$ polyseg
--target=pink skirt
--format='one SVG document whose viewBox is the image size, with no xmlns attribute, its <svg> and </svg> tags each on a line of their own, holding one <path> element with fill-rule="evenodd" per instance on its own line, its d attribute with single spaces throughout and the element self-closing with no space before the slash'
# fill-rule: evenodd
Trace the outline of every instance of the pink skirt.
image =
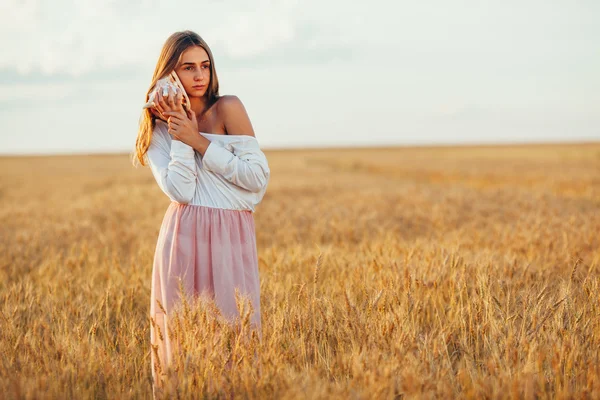
<svg viewBox="0 0 600 400">
<path fill-rule="evenodd" d="M 151 352 L 152 374 L 155 385 L 158 385 L 155 366 L 158 360 L 163 369 L 171 363 L 173 347 L 169 337 L 168 317 L 180 300 L 179 282 L 180 278 L 186 294 L 191 295 L 207 294 L 214 301 L 223 316 L 235 318 L 239 316 L 235 298 L 235 289 L 250 298 L 254 311 L 250 318 L 250 325 L 260 333 L 261 326 L 260 309 L 260 289 L 256 240 L 253 213 L 249 210 L 232 210 L 171 202 L 162 221 L 153 263 L 150 315 L 154 322 L 151 329 Z"/>
</svg>

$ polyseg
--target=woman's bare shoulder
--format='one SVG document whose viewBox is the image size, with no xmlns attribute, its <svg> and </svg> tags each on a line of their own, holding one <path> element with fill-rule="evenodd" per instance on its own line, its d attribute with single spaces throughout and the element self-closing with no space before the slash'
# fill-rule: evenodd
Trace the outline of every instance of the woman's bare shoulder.
<svg viewBox="0 0 600 400">
<path fill-rule="evenodd" d="M 218 115 L 222 118 L 225 114 L 230 113 L 231 109 L 241 104 L 241 100 L 235 95 L 221 95 L 215 103 L 215 108 Z"/>
<path fill-rule="evenodd" d="M 244 105 L 237 95 L 222 95 L 218 102 L 218 112 L 221 120 L 226 130 L 229 135 L 244 135 L 255 136 L 252 125 Z"/>
<path fill-rule="evenodd" d="M 223 95 L 219 97 L 218 104 L 223 105 L 228 105 L 235 102 L 241 102 L 241 101 L 238 96 L 234 95 Z"/>
</svg>

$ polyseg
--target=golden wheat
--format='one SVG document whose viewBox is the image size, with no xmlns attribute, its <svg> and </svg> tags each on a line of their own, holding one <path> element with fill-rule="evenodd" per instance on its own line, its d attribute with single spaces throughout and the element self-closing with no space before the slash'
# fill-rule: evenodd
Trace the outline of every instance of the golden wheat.
<svg viewBox="0 0 600 400">
<path fill-rule="evenodd" d="M 148 317 L 153 250 L 168 200 L 158 188 L 148 169 L 131 167 L 127 155 L 0 158 L 1 243 L 0 264 L 0 390 L 4 398 L 151 398 L 151 367 L 171 378 L 164 395 L 179 393 L 180 398 L 388 399 L 411 398 L 600 398 L 600 143 L 583 145 L 539 145 L 504 147 L 408 148 L 266 151 L 273 175 L 266 195 L 255 214 L 261 284 L 262 339 L 250 328 L 251 302 L 235 294 L 241 317 L 236 325 L 223 318 L 211 298 L 183 298 L 182 306 L 170 319 L 169 329 L 179 348 L 172 366 L 150 365 L 150 329 L 155 323 Z"/>
</svg>

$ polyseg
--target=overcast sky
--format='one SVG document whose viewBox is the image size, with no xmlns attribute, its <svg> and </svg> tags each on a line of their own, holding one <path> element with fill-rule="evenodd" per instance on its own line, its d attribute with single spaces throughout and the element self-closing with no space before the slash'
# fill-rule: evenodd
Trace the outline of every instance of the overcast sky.
<svg viewBox="0 0 600 400">
<path fill-rule="evenodd" d="M 142 105 L 161 47 L 169 34 L 190 28 L 200 34 L 212 48 L 222 93 L 236 95 L 244 102 L 262 148 L 337 146 L 600 140 L 600 1 L 384 1 L 352 2 L 345 0 L 255 1 L 62 0 L 0 0 L 0 153 L 48 153 L 130 151 L 134 145 Z"/>
</svg>

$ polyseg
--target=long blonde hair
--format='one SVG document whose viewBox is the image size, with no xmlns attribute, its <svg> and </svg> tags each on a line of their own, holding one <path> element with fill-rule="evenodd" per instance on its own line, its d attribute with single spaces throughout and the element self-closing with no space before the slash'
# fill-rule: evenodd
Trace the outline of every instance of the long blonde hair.
<svg viewBox="0 0 600 400">
<path fill-rule="evenodd" d="M 184 51 L 193 46 L 199 46 L 203 48 L 209 56 L 210 66 L 210 82 L 207 89 L 206 95 L 208 100 L 205 109 L 207 109 L 219 99 L 219 85 L 213 56 L 209 46 L 198 34 L 189 30 L 172 33 L 166 41 L 163 46 L 157 63 L 155 69 L 150 86 L 146 94 L 144 103 L 148 101 L 151 92 L 159 79 L 167 77 L 177 66 Z M 150 145 L 156 118 L 149 109 L 143 109 L 139 124 L 138 134 L 136 140 L 135 151 L 132 155 L 132 161 L 135 167 L 138 161 L 142 166 L 146 166 L 145 156 Z"/>
</svg>

